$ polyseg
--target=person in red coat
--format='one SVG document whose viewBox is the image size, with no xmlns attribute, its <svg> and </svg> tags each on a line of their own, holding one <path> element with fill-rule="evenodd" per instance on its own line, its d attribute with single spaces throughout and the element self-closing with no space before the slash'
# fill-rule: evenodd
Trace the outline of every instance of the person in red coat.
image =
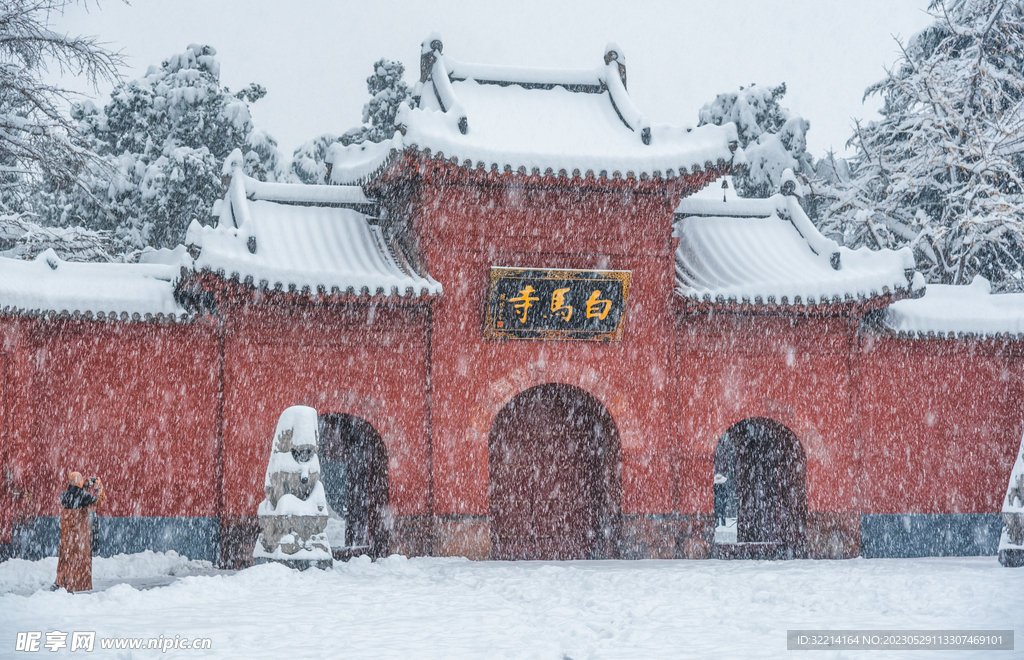
<svg viewBox="0 0 1024 660">
<path fill-rule="evenodd" d="M 56 580 L 54 588 L 65 588 L 68 592 L 87 591 L 92 589 L 91 570 L 92 566 L 91 551 L 92 526 L 90 513 L 94 510 L 102 508 L 106 502 L 106 494 L 101 479 L 93 477 L 87 481 L 80 472 L 70 472 L 69 477 L 69 486 L 61 495 L 60 501 L 62 509 L 60 546 Z"/>
</svg>

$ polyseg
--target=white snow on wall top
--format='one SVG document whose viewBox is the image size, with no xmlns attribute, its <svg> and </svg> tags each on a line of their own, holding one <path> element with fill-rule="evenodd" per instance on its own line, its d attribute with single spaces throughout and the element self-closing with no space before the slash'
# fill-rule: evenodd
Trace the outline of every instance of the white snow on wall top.
<svg viewBox="0 0 1024 660">
<path fill-rule="evenodd" d="M 892 251 L 850 250 L 821 235 L 803 212 L 795 198 L 777 195 L 769 200 L 739 200 L 744 210 L 757 212 L 753 217 L 737 213 L 733 216 L 720 216 L 716 214 L 686 215 L 676 222 L 674 235 L 681 239 L 676 254 L 677 291 L 685 297 L 704 301 L 788 304 L 814 304 L 865 299 L 912 288 L 918 290 L 924 281 L 915 273 L 913 283 L 908 285 L 908 272 L 913 274 L 913 259 L 909 250 Z M 704 199 L 709 204 L 722 203 Z M 839 270 L 832 266 L 837 259 Z"/>
<path fill-rule="evenodd" d="M 174 301 L 174 283 L 187 259 L 176 264 L 158 263 L 125 264 L 121 263 L 79 263 L 62 261 L 51 248 L 30 261 L 0 257 L 0 308 L 5 314 L 30 315 L 53 313 L 126 320 L 187 319 L 188 313 Z"/>
<path fill-rule="evenodd" d="M 263 182 L 245 176 L 245 188 L 248 198 L 252 199 L 293 203 L 320 204 L 337 204 L 368 205 L 372 204 L 359 186 L 344 186 L 334 185 L 330 186 Z"/>
<path fill-rule="evenodd" d="M 735 125 L 692 128 L 650 123 L 632 102 L 620 78 L 617 61 L 591 70 L 530 69 L 460 63 L 436 51 L 429 80 L 414 87 L 420 100 L 417 108 L 402 107 L 395 121 L 404 130 L 383 143 L 332 147 L 328 160 L 332 163 L 332 184 L 363 183 L 382 169 L 396 153 L 412 148 L 426 150 L 475 168 L 559 174 L 585 176 L 588 171 L 600 178 L 620 177 L 676 173 L 734 158 L 729 146 L 737 141 Z M 742 150 L 736 151 L 737 163 L 743 160 Z"/>
<path fill-rule="evenodd" d="M 898 301 L 886 310 L 885 325 L 893 331 L 915 335 L 961 333 L 988 336 L 1005 334 L 1018 335 L 1024 334 L 1024 294 L 991 294 L 990 282 L 977 275 L 970 285 L 964 286 L 929 284 L 924 296 L 918 299 Z"/>
<path fill-rule="evenodd" d="M 441 294 L 441 285 L 432 279 L 403 268 L 389 250 L 382 230 L 368 222 L 368 217 L 352 209 L 326 206 L 302 206 L 249 198 L 248 190 L 255 182 L 236 169 L 216 227 L 202 226 L 195 222 L 189 227 L 185 243 L 201 250 L 195 262 L 195 270 L 207 270 L 244 280 L 251 278 L 253 284 L 268 288 L 318 289 L 360 292 L 405 295 L 410 288 L 414 294 Z M 306 189 L 280 195 L 295 201 L 309 201 Z M 310 186 L 295 184 L 293 188 L 335 188 L 331 186 Z M 276 194 L 284 185 L 270 189 Z"/>
</svg>

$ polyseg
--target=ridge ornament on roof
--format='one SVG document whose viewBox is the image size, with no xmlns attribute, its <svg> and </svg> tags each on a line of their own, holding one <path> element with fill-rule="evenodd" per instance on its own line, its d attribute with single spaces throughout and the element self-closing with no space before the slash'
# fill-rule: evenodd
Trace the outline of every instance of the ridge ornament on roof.
<svg viewBox="0 0 1024 660">
<path fill-rule="evenodd" d="M 444 54 L 444 43 L 436 32 L 421 44 L 420 80 L 413 88 L 414 107 L 403 107 L 396 117 L 396 134 L 388 141 L 346 146 L 333 144 L 325 159 L 331 166 L 330 183 L 345 185 L 364 184 L 375 179 L 397 162 L 401 153 L 419 155 L 484 173 L 624 180 L 670 179 L 714 170 L 724 174 L 732 166 L 746 163 L 733 125 L 693 127 L 652 123 L 635 105 L 627 92 L 626 57 L 614 42 L 606 46 L 602 64 L 592 69 L 551 69 L 467 64 Z"/>
</svg>

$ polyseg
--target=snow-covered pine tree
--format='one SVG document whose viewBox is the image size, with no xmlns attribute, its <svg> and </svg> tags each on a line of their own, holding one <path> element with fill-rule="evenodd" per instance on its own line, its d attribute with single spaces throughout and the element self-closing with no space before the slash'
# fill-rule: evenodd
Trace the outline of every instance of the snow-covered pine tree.
<svg viewBox="0 0 1024 660">
<path fill-rule="evenodd" d="M 383 58 L 375 62 L 373 74 L 367 78 L 367 88 L 372 98 L 363 107 L 362 121 L 364 125 L 350 129 L 339 137 L 331 133 L 326 133 L 306 142 L 294 151 L 292 162 L 292 177 L 306 184 L 325 184 L 326 168 L 324 160 L 329 145 L 339 141 L 345 145 L 360 144 L 366 141 L 379 142 L 392 138 L 396 130 L 395 119 L 402 104 L 411 105 L 412 101 L 407 85 L 403 79 L 405 68 L 401 63 Z"/>
<path fill-rule="evenodd" d="M 276 140 L 265 129 L 255 128 L 248 133 L 245 139 L 246 149 L 243 149 L 244 154 L 244 172 L 249 176 L 262 181 L 274 181 L 281 180 L 286 177 L 285 166 Z"/>
<path fill-rule="evenodd" d="M 932 283 L 967 284 L 978 273 L 989 279 L 997 290 L 1024 290 L 1024 87 L 1024 4 L 1019 0 L 934 0 L 930 7 L 936 23 L 910 39 L 889 75 L 865 91 L 883 98 L 882 120 L 858 124 L 850 143 L 857 150 L 849 180 L 836 182 L 837 198 L 821 228 L 851 247 L 893 248 L 909 244 L 914 250 L 919 268 Z"/>
<path fill-rule="evenodd" d="M 394 121 L 400 108 L 403 104 L 411 106 L 412 102 L 408 88 L 403 78 L 405 70 L 404 65 L 399 62 L 382 58 L 374 64 L 374 73 L 367 78 L 367 87 L 372 99 L 363 106 L 362 120 L 365 126 L 347 131 L 341 138 L 342 144 L 357 144 L 364 141 L 379 142 L 392 138 L 396 130 Z"/>
<path fill-rule="evenodd" d="M 236 147 L 243 150 L 248 173 L 263 180 L 275 179 L 281 166 L 275 143 L 264 131 L 254 130 L 248 106 L 266 94 L 265 89 L 254 84 L 235 94 L 219 84 L 219 65 L 214 47 L 194 44 L 157 66 L 151 66 L 144 77 L 119 84 L 103 111 L 90 102 L 74 105 L 71 115 L 93 150 L 105 157 L 108 168 L 92 168 L 90 182 L 92 197 L 51 183 L 36 192 L 34 208 L 44 224 L 80 225 L 93 229 L 113 231 L 136 246 L 172 247 L 181 241 L 191 220 L 209 222 L 213 202 L 221 196 L 221 164 Z"/>
<path fill-rule="evenodd" d="M 779 191 L 784 170 L 791 169 L 805 179 L 814 175 L 813 160 L 806 150 L 806 134 L 810 126 L 809 122 L 780 105 L 779 101 L 786 93 L 785 83 L 775 87 L 759 87 L 753 84 L 733 92 L 719 94 L 714 101 L 703 106 L 699 112 L 699 125 L 735 123 L 740 143 L 747 157 L 748 168 L 733 177 L 738 194 L 748 197 L 767 197 Z"/>
<path fill-rule="evenodd" d="M 11 214 L 25 210 L 26 194 L 36 176 L 44 175 L 57 184 L 67 188 L 79 185 L 82 169 L 96 158 L 79 138 L 75 124 L 66 114 L 64 107 L 74 95 L 66 89 L 46 81 L 46 75 L 53 69 L 83 77 L 96 87 L 99 82 L 116 80 L 123 57 L 102 47 L 95 38 L 56 33 L 50 29 L 50 20 L 74 0 L 4 0 L 0 5 L 0 211 Z"/>
<path fill-rule="evenodd" d="M 325 133 L 301 145 L 294 151 L 291 168 L 293 177 L 306 184 L 326 184 L 326 166 L 325 159 L 328 148 L 340 139 L 335 135 L 330 133 Z"/>
</svg>

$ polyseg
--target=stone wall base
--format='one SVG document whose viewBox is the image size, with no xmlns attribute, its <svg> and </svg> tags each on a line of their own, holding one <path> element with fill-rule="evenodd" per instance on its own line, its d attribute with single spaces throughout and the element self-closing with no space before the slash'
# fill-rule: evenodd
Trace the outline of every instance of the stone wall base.
<svg viewBox="0 0 1024 660">
<path fill-rule="evenodd" d="M 430 516 L 395 516 L 393 520 L 389 547 L 384 554 L 400 554 L 408 557 L 423 556 L 431 556 Z"/>
<path fill-rule="evenodd" d="M 130 554 L 149 550 L 157 552 L 174 551 L 191 559 L 218 562 L 221 539 L 221 520 L 216 517 L 129 517 L 99 515 L 92 513 L 92 556 L 110 557 L 119 554 Z M 16 557 L 28 560 L 35 560 L 58 555 L 60 539 L 60 519 L 57 515 L 19 518 L 12 523 L 12 543 L 0 547 L 0 558 Z"/>
<path fill-rule="evenodd" d="M 807 534 L 806 557 L 812 559 L 848 559 L 860 556 L 860 513 L 839 513 L 809 512 L 807 518 Z"/>
<path fill-rule="evenodd" d="M 680 515 L 682 548 L 682 558 L 689 559 L 708 559 L 710 555 L 714 537 L 715 523 L 713 514 L 690 514 L 686 515 Z"/>
<path fill-rule="evenodd" d="M 624 559 L 706 559 L 710 555 L 711 543 L 714 531 L 714 518 L 712 514 L 624 514 L 621 519 L 621 529 L 619 543 L 619 558 Z"/>
<path fill-rule="evenodd" d="M 807 519 L 806 557 L 813 559 L 845 559 L 857 557 L 894 557 L 996 555 L 1002 521 L 998 514 L 873 514 L 809 512 Z M 257 516 L 226 516 L 220 519 L 98 519 L 94 549 L 100 556 L 144 549 L 165 550 L 174 549 L 193 558 L 209 558 L 225 569 L 252 566 L 252 554 L 259 531 Z M 705 559 L 711 556 L 714 533 L 713 514 L 669 514 L 622 514 L 618 538 L 611 554 L 621 559 Z M 437 516 L 395 516 L 382 554 L 401 554 L 407 556 L 455 556 L 484 561 L 492 556 L 487 515 L 445 515 Z M 15 523 L 12 544 L 0 547 L 7 555 L 31 559 L 55 555 L 59 537 L 59 518 L 43 517 Z M 1014 553 L 1001 557 L 1008 566 L 1024 561 Z"/>
<path fill-rule="evenodd" d="M 491 557 L 491 543 L 489 533 L 489 516 L 479 515 L 448 515 L 434 517 L 432 545 L 434 556 L 453 556 L 464 557 L 474 560 L 485 560 Z"/>
<path fill-rule="evenodd" d="M 260 529 L 257 516 L 224 516 L 221 520 L 221 544 L 219 565 L 223 568 L 241 569 L 253 565 L 253 552 Z"/>
<path fill-rule="evenodd" d="M 861 514 L 861 555 L 867 558 L 883 557 L 888 558 L 942 556 L 997 556 L 1000 537 L 1004 521 L 999 513 L 961 513 L 927 514 Z"/>
</svg>

